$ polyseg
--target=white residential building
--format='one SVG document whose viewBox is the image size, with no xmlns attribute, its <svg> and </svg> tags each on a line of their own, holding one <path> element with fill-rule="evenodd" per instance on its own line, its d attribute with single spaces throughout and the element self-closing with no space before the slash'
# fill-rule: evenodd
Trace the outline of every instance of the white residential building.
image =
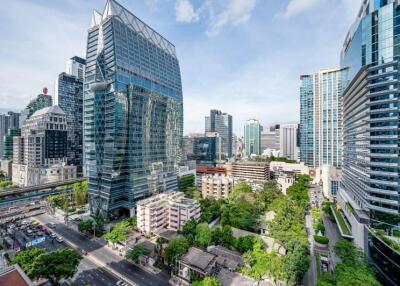
<svg viewBox="0 0 400 286">
<path fill-rule="evenodd" d="M 200 206 L 197 200 L 186 198 L 182 192 L 171 192 L 169 193 L 162 193 L 137 202 L 136 208 L 137 216 L 137 225 L 139 230 L 147 235 L 150 235 L 161 229 L 166 228 L 177 230 L 180 230 L 185 223 L 192 218 L 198 221 L 200 217 Z"/>
<path fill-rule="evenodd" d="M 280 155 L 290 160 L 298 160 L 298 146 L 297 142 L 298 130 L 298 124 L 283 124 L 281 125 L 280 126 Z"/>
</svg>

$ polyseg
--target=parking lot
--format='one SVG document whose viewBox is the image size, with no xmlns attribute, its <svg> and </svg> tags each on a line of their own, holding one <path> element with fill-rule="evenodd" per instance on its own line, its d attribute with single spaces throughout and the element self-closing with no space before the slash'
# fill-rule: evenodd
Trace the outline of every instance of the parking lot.
<svg viewBox="0 0 400 286">
<path fill-rule="evenodd" d="M 58 248 L 67 247 L 67 246 L 64 242 L 62 237 L 57 237 L 51 230 L 51 228 L 44 226 L 40 225 L 37 221 L 30 219 L 15 219 L 11 221 L 2 225 L 0 229 L 1 234 L 4 238 L 3 243 L 3 247 L 6 249 L 13 249 L 17 253 L 22 250 L 26 249 L 30 247 L 36 247 L 44 249 L 48 251 L 52 251 Z"/>
</svg>

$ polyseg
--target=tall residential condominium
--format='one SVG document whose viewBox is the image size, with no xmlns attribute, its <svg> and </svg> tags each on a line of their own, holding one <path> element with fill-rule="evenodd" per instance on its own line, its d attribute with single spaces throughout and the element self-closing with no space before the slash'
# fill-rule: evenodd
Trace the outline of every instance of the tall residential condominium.
<svg viewBox="0 0 400 286">
<path fill-rule="evenodd" d="M 56 80 L 55 89 L 55 104 L 57 105 L 65 112 L 67 120 L 68 135 L 67 139 L 68 143 L 68 162 L 78 167 L 78 173 L 82 173 L 83 155 L 83 150 L 82 146 L 83 140 L 83 77 L 85 64 L 85 60 L 75 56 L 68 61 L 66 66 L 67 66 L 66 72 L 61 73 Z"/>
<path fill-rule="evenodd" d="M 244 154 L 247 158 L 248 157 L 252 155 L 260 155 L 261 153 L 261 137 L 262 127 L 257 119 L 251 119 L 246 121 L 246 123 L 244 127 Z"/>
<path fill-rule="evenodd" d="M 342 150 L 343 146 L 342 137 L 342 101 L 341 94 L 347 82 L 347 68 L 334 68 L 332 69 L 322 69 L 317 72 L 310 74 L 301 76 L 300 99 L 300 160 L 306 164 L 313 167 L 317 167 L 325 165 L 337 166 L 341 166 L 342 162 Z"/>
<path fill-rule="evenodd" d="M 226 158 L 231 158 L 233 154 L 233 145 L 232 138 L 233 134 L 232 123 L 232 116 L 228 114 L 218 110 L 210 110 L 210 115 L 205 117 L 205 132 L 217 132 L 221 140 L 221 155 Z"/>
<path fill-rule="evenodd" d="M 52 96 L 47 94 L 48 90 L 45 86 L 43 89 L 43 93 L 40 94 L 35 98 L 29 102 L 25 109 L 21 111 L 19 118 L 19 126 L 23 126 L 23 125 L 28 118 L 34 113 L 39 110 L 43 108 L 52 106 L 53 105 L 53 101 Z"/>
<path fill-rule="evenodd" d="M 94 11 L 88 34 L 86 64 L 84 86 L 84 171 L 87 176 L 91 211 L 100 211 L 106 215 L 124 213 L 133 215 L 135 203 L 152 193 L 168 191 L 177 189 L 177 173 L 180 159 L 183 134 L 183 101 L 180 69 L 174 45 L 159 34 L 114 0 L 107 0 L 103 14 Z"/>
<path fill-rule="evenodd" d="M 10 154 L 12 158 L 12 150 L 9 149 L 10 145 L 6 145 L 6 140 L 9 144 L 8 138 L 9 140 L 9 135 L 15 134 L 15 132 L 18 132 L 19 126 L 19 118 L 20 114 L 12 111 L 10 111 L 6 114 L 0 114 L 0 160 L 4 158 L 5 159 L 9 159 Z M 11 155 L 10 153 L 11 150 Z"/>
<path fill-rule="evenodd" d="M 398 1 L 370 1 L 364 0 L 354 24 L 346 36 L 341 55 L 341 66 L 349 69 L 349 83 L 343 94 L 343 176 L 337 199 L 356 243 L 370 255 L 383 282 L 387 285 L 400 285 L 400 265 L 400 253 L 392 248 L 393 232 L 400 230 L 400 200 L 399 173 L 400 169 L 399 152 L 400 147 L 399 142 L 399 103 L 400 13 Z"/>
<path fill-rule="evenodd" d="M 280 156 L 286 158 L 290 160 L 298 160 L 298 124 L 281 124 L 280 127 Z"/>
</svg>

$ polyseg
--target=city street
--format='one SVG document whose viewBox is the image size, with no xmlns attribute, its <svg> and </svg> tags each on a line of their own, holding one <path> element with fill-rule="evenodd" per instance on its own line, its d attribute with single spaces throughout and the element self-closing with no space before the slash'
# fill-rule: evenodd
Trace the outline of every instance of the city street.
<svg viewBox="0 0 400 286">
<path fill-rule="evenodd" d="M 56 219 L 46 214 L 35 217 L 37 220 L 47 225 L 51 222 L 56 223 L 56 228 L 51 230 L 62 236 L 69 243 L 78 247 L 79 249 L 88 251 L 89 255 L 84 259 L 88 259 L 98 267 L 105 267 L 109 271 L 119 277 L 123 277 L 127 282 L 131 281 L 139 285 L 157 286 L 168 285 L 169 275 L 163 272 L 156 274 L 151 273 L 133 264 L 116 254 L 101 242 L 92 240 L 73 229 L 68 227 Z"/>
</svg>

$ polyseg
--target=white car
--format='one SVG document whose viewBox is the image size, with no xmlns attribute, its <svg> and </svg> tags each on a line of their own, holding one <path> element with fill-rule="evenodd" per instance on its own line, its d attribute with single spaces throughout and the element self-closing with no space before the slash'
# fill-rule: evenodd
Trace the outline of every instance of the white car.
<svg viewBox="0 0 400 286">
<path fill-rule="evenodd" d="M 116 282 L 116 286 L 129 286 L 127 283 L 121 280 Z"/>
<path fill-rule="evenodd" d="M 56 241 L 60 243 L 63 242 L 63 238 L 60 236 L 59 235 L 56 239 Z"/>
<path fill-rule="evenodd" d="M 56 227 L 56 224 L 52 222 L 50 224 L 49 222 L 49 227 L 54 228 Z"/>
</svg>

